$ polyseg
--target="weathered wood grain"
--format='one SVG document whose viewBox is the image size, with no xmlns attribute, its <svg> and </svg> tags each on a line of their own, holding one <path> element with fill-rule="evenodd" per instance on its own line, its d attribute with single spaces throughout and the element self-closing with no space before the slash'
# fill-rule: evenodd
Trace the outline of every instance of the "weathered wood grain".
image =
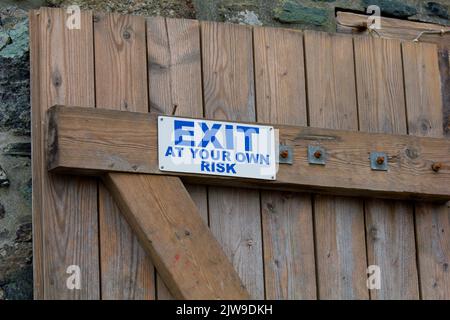
<svg viewBox="0 0 450 320">
<path fill-rule="evenodd" d="M 400 42 L 393 40 L 376 39 L 360 37 L 354 38 L 355 44 L 355 60 L 356 70 L 359 113 L 359 124 L 362 131 L 371 132 L 380 132 L 398 134 L 406 134 L 405 94 L 404 94 L 403 73 L 400 46 Z"/>
<path fill-rule="evenodd" d="M 441 90 L 441 94 L 443 98 L 443 112 L 444 116 L 443 120 L 444 134 L 448 136 L 450 133 L 450 78 L 449 65 L 450 35 L 450 27 L 436 24 L 417 22 L 406 20 L 381 17 L 381 29 L 376 30 L 376 36 L 410 41 L 415 39 L 420 35 L 420 42 L 436 43 L 439 47 L 439 60 L 441 81 L 442 85 Z M 358 27 L 364 25 L 368 20 L 368 16 L 359 14 L 355 14 L 347 12 L 337 12 L 337 32 L 360 34 L 369 34 L 369 29 Z M 435 33 L 426 33 L 420 34 L 425 31 L 431 31 Z M 441 31 L 447 31 L 443 35 Z"/>
<path fill-rule="evenodd" d="M 358 132 L 292 126 L 274 125 L 279 131 L 281 140 L 293 147 L 293 165 L 280 165 L 276 180 L 255 180 L 230 177 L 163 172 L 159 171 L 157 157 L 157 116 L 153 114 L 145 114 L 119 111 L 56 106 L 49 114 L 49 152 L 51 156 L 49 168 L 56 172 L 62 172 L 100 174 L 104 171 L 160 174 L 181 176 L 188 182 L 260 187 L 272 189 L 305 191 L 360 196 L 393 197 L 447 201 L 450 191 L 447 183 L 450 172 L 450 143 L 447 139 Z M 327 162 L 326 166 L 310 165 L 307 161 L 307 145 L 320 143 L 327 151 Z M 368 157 L 370 152 L 374 150 L 386 151 L 389 156 L 389 171 L 371 171 Z M 435 161 L 442 161 L 443 168 L 437 173 L 432 170 L 431 165 Z"/>
<path fill-rule="evenodd" d="M 179 178 L 147 175 L 134 175 L 131 180 L 129 174 L 114 173 L 105 175 L 104 180 L 107 187 L 113 195 L 131 227 L 138 236 L 145 249 L 150 256 L 163 280 L 175 298 L 182 299 L 245 299 L 249 297 L 236 272 L 216 239 L 203 221 L 196 207 Z"/>
<path fill-rule="evenodd" d="M 438 300 L 436 299 L 448 300 L 450 294 L 449 267 L 449 255 L 450 247 L 448 238 L 448 234 L 450 229 L 450 215 L 448 206 L 422 203 L 415 204 L 416 231 L 419 269 L 419 277 L 421 293 L 421 298 L 427 300 Z"/>
<path fill-rule="evenodd" d="M 438 54 L 436 45 L 424 43 L 417 44 L 413 43 L 402 43 L 402 50 L 404 66 L 405 91 L 408 121 L 408 132 L 412 135 L 420 136 L 443 137 L 442 125 L 442 104 L 439 77 Z M 417 203 L 415 207 L 417 254 L 421 295 L 422 299 L 450 299 L 450 274 L 448 267 L 450 260 L 450 209 L 445 205 L 435 205 L 423 203 Z"/>
<path fill-rule="evenodd" d="M 410 203 L 395 201 L 367 200 L 365 204 L 368 265 L 379 265 L 381 272 L 381 290 L 371 290 L 371 299 L 419 299 L 414 230 L 413 207 Z M 361 131 L 405 134 L 407 125 L 405 110 L 405 99 L 400 41 L 359 37 L 354 39 L 359 115 L 359 123 Z"/>
<path fill-rule="evenodd" d="M 256 121 L 254 82 L 252 30 L 247 27 L 229 24 L 202 22 L 201 27 L 203 75 L 203 87 L 205 115 L 210 118 L 222 120 L 239 120 Z M 260 201 L 258 192 L 238 189 L 210 187 L 208 191 L 209 200 L 210 228 L 219 240 L 228 256 L 241 277 L 252 298 L 257 299 L 264 299 L 264 284 L 262 250 L 261 229 Z M 245 225 L 241 222 L 252 222 Z"/>
<path fill-rule="evenodd" d="M 369 265 L 376 265 L 380 267 L 381 285 L 380 290 L 371 290 L 371 298 L 376 300 L 385 299 L 419 299 L 417 268 L 416 262 L 414 236 L 413 207 L 411 203 L 396 201 L 375 199 L 366 202 L 366 228 Z"/>
<path fill-rule="evenodd" d="M 154 299 L 155 295 L 154 265 L 138 241 L 136 236 L 133 231 L 125 220 L 116 203 L 102 182 L 99 186 L 99 199 L 101 258 L 102 300 L 134 300 Z"/>
<path fill-rule="evenodd" d="M 35 269 L 39 283 L 36 291 L 38 299 L 99 299 L 100 295 L 97 197 L 97 182 L 90 178 L 78 178 L 49 174 L 46 169 L 46 163 L 44 150 L 45 132 L 44 122 L 46 110 L 55 104 L 72 104 L 95 107 L 92 17 L 91 12 L 81 12 L 81 30 L 74 31 L 65 27 L 67 15 L 64 10 L 43 8 L 39 12 L 38 20 L 32 19 L 31 29 L 32 39 L 33 73 L 39 72 L 32 75 L 33 105 L 33 176 L 36 180 L 33 186 L 33 222 L 42 233 L 35 234 L 35 245 L 37 257 Z M 65 272 L 70 265 L 79 265 L 81 273 L 81 290 L 69 290 L 66 281 L 70 275 Z"/>
<path fill-rule="evenodd" d="M 311 200 L 311 196 L 293 193 L 273 191 L 269 192 L 261 192 L 264 268 L 264 274 L 267 299 L 316 299 L 316 285 Z M 255 77 L 257 116 L 258 121 L 297 125 L 307 125 L 305 78 L 304 66 L 302 62 L 304 58 L 302 32 L 270 28 L 254 28 Z"/>
<path fill-rule="evenodd" d="M 147 40 L 150 111 L 173 115 L 203 117 L 201 66 L 200 31 L 199 22 L 194 20 L 173 19 L 158 17 L 147 18 Z M 186 187 L 197 206 L 205 222 L 208 224 L 207 191 L 205 186 L 187 185 Z M 166 287 L 159 276 L 157 276 L 157 298 L 166 300 L 172 298 Z"/>
<path fill-rule="evenodd" d="M 405 93 L 408 129 L 408 133 L 415 136 L 434 137 L 440 138 L 443 136 L 442 123 L 442 99 L 441 92 L 437 50 L 437 46 L 433 44 L 404 42 L 402 46 L 405 86 Z"/>
<path fill-rule="evenodd" d="M 315 195 L 314 202 L 316 245 L 316 266 L 318 274 L 319 294 L 319 299 L 369 299 L 366 283 L 366 267 L 367 263 L 366 256 L 363 201 L 348 197 L 336 197 Z"/>
<path fill-rule="evenodd" d="M 335 55 L 326 35 L 311 52 L 306 38 L 306 59 L 322 62 L 313 68 L 306 65 L 308 75 L 307 96 L 304 88 L 303 49 L 300 32 L 257 28 L 252 41 L 250 28 L 204 23 L 202 37 L 205 72 L 201 67 L 200 29 L 197 21 L 149 18 L 147 30 L 123 29 L 119 22 L 135 18 L 118 17 L 115 22 L 104 24 L 102 14 L 94 20 L 94 28 L 105 27 L 100 35 L 93 36 L 91 12 L 82 12 L 82 30 L 65 29 L 66 12 L 58 9 L 44 9 L 30 18 L 31 36 L 33 128 L 33 218 L 35 298 L 71 298 L 79 299 L 151 297 L 155 285 L 148 257 L 137 242 L 108 193 L 100 185 L 99 204 L 97 209 L 97 186 L 91 179 L 56 176 L 46 171 L 44 112 L 53 104 L 93 107 L 95 103 L 94 77 L 112 70 L 112 76 L 100 83 L 97 92 L 105 108 L 147 112 L 147 99 L 153 112 L 203 118 L 202 79 L 203 71 L 207 117 L 230 120 L 271 122 L 281 124 L 303 125 L 306 101 L 310 103 L 309 125 L 355 130 L 354 95 L 358 93 L 361 130 L 417 135 L 424 137 L 442 137 L 442 116 L 439 112 L 438 82 L 434 46 L 407 43 L 402 46 L 391 42 L 355 43 L 356 70 L 347 62 L 353 51 L 347 37 L 336 45 L 339 51 Z M 281 129 L 282 141 L 294 147 L 294 165 L 282 165 L 277 182 L 190 176 L 183 177 L 185 182 L 222 185 L 208 198 L 205 186 L 186 185 L 204 221 L 208 222 L 208 205 L 214 212 L 211 222 L 227 252 L 254 297 L 314 298 L 315 288 L 306 292 L 313 282 L 307 261 L 314 261 L 310 249 L 313 239 L 308 235 L 310 210 L 309 196 L 280 192 L 286 190 L 393 197 L 377 186 L 383 181 L 401 197 L 420 198 L 423 192 L 435 200 L 444 200 L 429 192 L 435 188 L 440 192 L 448 186 L 450 166 L 448 144 L 435 144 L 436 139 L 407 138 L 389 135 L 370 135 L 372 146 L 346 133 L 325 130 L 276 126 Z M 448 299 L 450 290 L 448 268 L 450 215 L 447 207 L 433 204 L 370 200 L 365 205 L 369 263 L 381 265 L 382 291 L 371 291 L 373 298 L 416 298 L 420 296 L 425 299 Z M 352 260 L 348 255 L 362 251 L 363 241 L 355 241 L 364 237 L 360 224 L 361 200 L 314 195 L 315 229 L 318 252 L 331 252 L 329 257 L 317 254 L 318 298 L 368 296 L 359 278 L 363 258 Z M 59 160 L 87 161 L 77 172 L 86 171 L 99 160 L 106 165 L 89 172 L 122 171 L 158 174 L 156 151 L 156 131 L 143 122 L 155 120 L 153 115 L 133 126 L 129 123 L 114 132 L 109 118 L 97 115 L 91 124 L 95 129 L 79 135 L 84 124 L 81 117 L 68 127 L 71 131 L 50 146 L 64 146 Z M 332 150 L 327 167 L 307 165 L 305 148 L 308 143 L 324 145 Z M 369 147 L 392 154 L 389 173 L 369 171 L 367 155 Z M 402 37 L 416 35 L 425 24 L 403 28 L 404 21 L 398 25 L 383 17 L 382 36 Z M 83 290 L 67 290 L 65 268 L 71 264 L 81 265 Z M 173 298 L 159 276 L 156 283 L 158 299 Z M 99 265 L 99 235 L 103 253 L 115 252 L 109 264 Z M 258 191 L 235 189 L 239 186 L 268 188 L 277 191 L 263 192 L 259 201 Z M 440 173 L 430 171 L 431 163 L 440 160 L 444 165 Z M 426 35 L 421 40 L 437 43 L 446 37 Z M 364 180 L 370 190 L 348 188 Z M 99 210 L 102 217 L 113 211 L 108 220 L 100 218 L 100 236 L 97 223 Z M 415 261 L 413 207 L 417 248 L 417 270 Z M 138 127 L 150 131 L 149 135 L 132 134 Z M 163 183 L 155 183 L 156 191 L 167 193 Z M 353 272 L 356 277 L 343 279 L 336 276 Z M 99 280 L 113 274 L 118 277 L 111 282 Z M 322 186 L 331 178 L 342 184 Z M 356 75 L 356 92 L 348 80 Z M 149 45 L 139 45 L 146 34 Z M 130 66 L 138 60 L 143 70 Z M 321 256 L 337 266 L 321 262 Z M 141 52 L 149 61 L 147 70 Z M 119 157 L 110 157 L 117 147 Z M 318 188 L 316 178 L 323 177 Z M 326 291 L 333 286 L 336 292 Z"/>
<path fill-rule="evenodd" d="M 147 113 L 148 109 L 146 57 L 145 19 L 141 17 L 123 16 L 115 14 L 96 14 L 94 21 L 96 97 L 97 108 L 107 108 Z M 99 216 L 101 256 L 102 299 L 155 299 L 154 269 L 144 250 L 143 250 L 111 197 L 106 193 L 107 191 L 102 185 L 99 189 Z"/>
<path fill-rule="evenodd" d="M 369 295 L 366 285 L 366 269 L 367 265 L 365 239 L 363 201 L 359 199 L 344 198 L 318 195 L 314 197 L 314 217 L 316 237 L 316 251 L 318 276 L 319 299 L 368 299 Z M 334 129 L 358 130 L 358 119 L 353 48 L 353 43 L 350 37 L 307 31 L 305 35 L 306 63 L 310 126 Z"/>
<path fill-rule="evenodd" d="M 289 125 L 307 125 L 306 95 L 305 71 L 304 64 L 303 34 L 299 31 L 275 28 L 270 28 L 254 27 L 255 78 L 257 113 L 257 118 L 258 122 L 262 122 Z"/>
<path fill-rule="evenodd" d="M 262 244 L 260 219 L 259 212 L 260 206 L 258 190 L 218 187 L 211 187 L 209 194 L 210 227 L 215 237 L 221 244 L 226 255 L 232 262 L 235 268 L 239 274 L 252 299 L 264 299 L 262 264 Z"/>
<path fill-rule="evenodd" d="M 314 243 L 311 204 L 311 196 L 295 193 L 272 191 L 261 191 L 264 255 L 266 299 L 317 299 L 314 257 Z"/>
<path fill-rule="evenodd" d="M 150 111 L 164 114 L 195 117 L 203 117 L 201 71 L 200 29 L 199 22 L 194 20 L 174 19 L 158 17 L 147 18 L 148 63 L 150 106 Z"/>
<path fill-rule="evenodd" d="M 439 46 L 439 66 L 441 78 L 441 87 L 443 107 L 443 123 L 444 135 L 449 138 L 450 134 L 450 41 L 444 42 Z"/>
</svg>

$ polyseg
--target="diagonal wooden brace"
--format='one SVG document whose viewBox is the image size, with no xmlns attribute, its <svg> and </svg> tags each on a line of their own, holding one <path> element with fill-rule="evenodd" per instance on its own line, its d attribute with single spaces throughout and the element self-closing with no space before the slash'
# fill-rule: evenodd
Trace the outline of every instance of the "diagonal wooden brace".
<svg viewBox="0 0 450 320">
<path fill-rule="evenodd" d="M 143 247 L 150 256 L 163 280 L 176 299 L 248 299 L 249 296 L 237 273 L 223 251 L 220 245 L 202 219 L 195 205 L 181 181 L 178 177 L 120 173 L 108 173 L 103 176 L 104 183 L 117 203 L 132 229 L 137 235 Z"/>
</svg>

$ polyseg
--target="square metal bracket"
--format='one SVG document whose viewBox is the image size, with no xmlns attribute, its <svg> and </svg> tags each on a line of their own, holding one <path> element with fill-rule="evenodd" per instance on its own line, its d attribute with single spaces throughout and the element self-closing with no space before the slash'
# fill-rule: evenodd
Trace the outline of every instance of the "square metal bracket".
<svg viewBox="0 0 450 320">
<path fill-rule="evenodd" d="M 280 143 L 279 148 L 279 163 L 282 164 L 291 164 L 292 166 L 293 160 L 293 150 L 292 146 L 282 145 Z"/>
<path fill-rule="evenodd" d="M 370 165 L 372 170 L 383 171 L 387 171 L 388 169 L 388 158 L 386 153 L 384 152 L 371 152 L 370 155 Z"/>
<path fill-rule="evenodd" d="M 318 146 L 308 145 L 308 160 L 309 164 L 313 164 L 324 165 L 326 164 L 326 153 L 324 148 L 320 146 Z"/>
</svg>

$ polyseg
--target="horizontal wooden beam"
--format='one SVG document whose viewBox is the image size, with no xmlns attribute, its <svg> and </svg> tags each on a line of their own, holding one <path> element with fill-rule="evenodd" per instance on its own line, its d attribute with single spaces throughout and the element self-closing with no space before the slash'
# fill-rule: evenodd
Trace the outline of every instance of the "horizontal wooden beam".
<svg viewBox="0 0 450 320">
<path fill-rule="evenodd" d="M 151 258 L 164 282 L 175 298 L 192 300 L 199 299 L 207 300 L 224 299 L 249 299 L 249 296 L 239 277 L 214 236 L 199 214 L 197 209 L 180 179 L 176 177 L 121 173 L 109 173 L 102 176 L 105 184 L 121 210 L 132 229 L 138 237 L 143 247 Z"/>
<path fill-rule="evenodd" d="M 450 140 L 445 139 L 429 138 L 323 129 L 307 127 L 273 125 L 279 132 L 280 143 L 292 147 L 292 164 L 280 164 L 276 181 L 253 180 L 240 178 L 173 173 L 189 182 L 252 187 L 283 190 L 316 192 L 330 194 L 401 199 L 414 199 L 438 201 L 448 201 L 450 197 Z M 48 169 L 57 172 L 97 175 L 111 171 L 168 175 L 168 172 L 161 172 L 158 167 L 157 136 L 157 115 L 87 108 L 54 106 L 48 113 Z M 385 152 L 388 157 L 388 171 L 375 171 L 371 169 L 369 158 L 370 152 Z M 326 151 L 326 165 L 309 164 L 307 154 L 309 145 L 323 147 Z"/>
</svg>

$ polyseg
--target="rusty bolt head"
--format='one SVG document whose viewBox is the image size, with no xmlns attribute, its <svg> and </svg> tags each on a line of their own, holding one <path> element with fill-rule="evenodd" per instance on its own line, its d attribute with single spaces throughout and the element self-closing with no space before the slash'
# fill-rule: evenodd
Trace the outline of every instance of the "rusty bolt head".
<svg viewBox="0 0 450 320">
<path fill-rule="evenodd" d="M 318 150 L 314 152 L 314 156 L 317 160 L 318 159 L 322 157 L 322 152 L 319 150 Z"/>
<path fill-rule="evenodd" d="M 289 154 L 288 150 L 284 150 L 280 152 L 280 157 L 282 158 L 286 158 L 290 155 Z"/>
<path fill-rule="evenodd" d="M 384 163 L 385 159 L 385 157 L 383 156 L 378 156 L 376 160 L 376 162 L 378 165 L 382 165 Z"/>
<path fill-rule="evenodd" d="M 442 167 L 442 163 L 438 162 L 437 163 L 433 163 L 432 165 L 432 169 L 434 172 L 438 172 Z"/>
</svg>

